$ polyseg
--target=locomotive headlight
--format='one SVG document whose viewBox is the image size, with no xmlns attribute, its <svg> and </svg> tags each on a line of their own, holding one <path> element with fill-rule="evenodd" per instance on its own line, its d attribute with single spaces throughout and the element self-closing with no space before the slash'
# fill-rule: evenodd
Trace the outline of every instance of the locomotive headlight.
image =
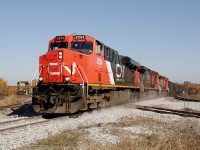
<svg viewBox="0 0 200 150">
<path fill-rule="evenodd" d="M 67 83 L 70 79 L 70 77 L 65 77 L 65 81 L 67 81 Z"/>
<path fill-rule="evenodd" d="M 38 80 L 41 82 L 45 79 L 44 78 L 43 76 L 40 76 Z"/>
<path fill-rule="evenodd" d="M 60 50 L 58 53 L 58 55 L 62 55 L 63 54 Z"/>
<path fill-rule="evenodd" d="M 61 59 L 63 58 L 62 55 L 59 55 L 58 58 Z"/>
<path fill-rule="evenodd" d="M 61 59 L 63 58 L 63 53 L 64 52 L 60 51 L 58 53 L 58 58 Z"/>
</svg>

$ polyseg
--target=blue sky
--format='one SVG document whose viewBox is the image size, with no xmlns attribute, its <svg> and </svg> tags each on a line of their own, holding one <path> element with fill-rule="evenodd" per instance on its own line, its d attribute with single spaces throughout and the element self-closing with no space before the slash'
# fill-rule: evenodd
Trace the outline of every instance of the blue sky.
<svg viewBox="0 0 200 150">
<path fill-rule="evenodd" d="M 168 77 L 171 81 L 175 81 L 179 82 L 188 81 L 200 83 L 200 22 L 200 0 L 169 0 L 165 1 L 159 0 L 128 0 L 124 1 L 120 0 L 103 0 L 99 1 L 89 0 L 78 0 L 74 1 L 60 0 L 50 0 L 46 1 L 36 0 L 33 1 L 21 0 L 14 1 L 10 0 L 0 0 L 0 41 L 1 45 L 0 50 L 0 76 L 7 80 L 9 85 L 15 85 L 20 80 L 31 80 L 38 68 L 38 59 L 39 55 L 46 53 L 48 41 L 55 36 L 74 33 L 81 34 L 87 34 L 97 39 L 116 50 L 122 55 L 126 55 L 153 70 L 157 71 L 161 74 Z"/>
</svg>

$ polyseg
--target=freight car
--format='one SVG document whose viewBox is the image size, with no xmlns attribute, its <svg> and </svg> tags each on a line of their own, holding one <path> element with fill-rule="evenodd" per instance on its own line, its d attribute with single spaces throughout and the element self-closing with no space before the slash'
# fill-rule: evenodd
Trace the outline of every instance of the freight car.
<svg viewBox="0 0 200 150">
<path fill-rule="evenodd" d="M 33 88 L 32 104 L 36 112 L 43 113 L 73 113 L 82 110 L 92 109 L 94 108 L 103 107 L 107 105 L 112 105 L 132 100 L 136 100 L 147 97 L 167 96 L 169 90 L 168 83 L 168 78 L 159 75 L 159 73 L 141 65 L 130 57 L 121 55 L 115 50 L 104 44 L 98 40 L 87 35 L 66 35 L 64 36 L 57 36 L 49 41 L 47 53 L 44 54 L 39 57 L 39 74 L 38 85 Z"/>
<path fill-rule="evenodd" d="M 186 92 L 186 87 L 183 85 L 176 83 L 172 83 L 174 82 L 169 81 L 169 91 L 168 95 L 170 96 L 174 96 L 176 94 L 180 94 Z"/>
<path fill-rule="evenodd" d="M 197 88 L 192 87 L 187 85 L 178 83 L 174 83 L 170 81 L 169 80 L 168 86 L 169 84 L 169 90 L 168 94 L 169 96 L 180 95 L 185 94 L 183 93 L 190 94 L 197 94 L 198 92 L 197 93 Z"/>
</svg>

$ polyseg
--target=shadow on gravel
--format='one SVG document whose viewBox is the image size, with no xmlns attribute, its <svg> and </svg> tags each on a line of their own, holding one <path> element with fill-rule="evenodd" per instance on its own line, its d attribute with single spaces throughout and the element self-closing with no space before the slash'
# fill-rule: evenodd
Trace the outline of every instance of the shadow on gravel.
<svg viewBox="0 0 200 150">
<path fill-rule="evenodd" d="M 3 114 L 7 115 L 8 116 L 26 117 L 32 117 L 40 115 L 42 115 L 42 118 L 47 119 L 52 119 L 60 117 L 68 116 L 70 118 L 78 118 L 84 114 L 85 113 L 92 113 L 93 111 L 94 110 L 89 110 L 82 112 L 78 112 L 71 114 L 44 114 L 46 113 L 42 114 L 40 112 L 40 114 L 35 112 L 31 104 L 25 104 L 20 107 L 16 109 L 8 109 L 4 110 Z"/>
<path fill-rule="evenodd" d="M 43 113 L 42 118 L 47 119 L 52 119 L 62 117 L 66 117 L 64 116 L 71 118 L 78 118 L 83 115 L 83 112 L 76 112 L 78 113 L 68 114 L 44 114 Z"/>
<path fill-rule="evenodd" d="M 68 116 L 67 115 L 63 115 L 53 114 L 44 114 L 43 113 L 42 118 L 47 119 L 52 119 L 64 116 Z"/>
<path fill-rule="evenodd" d="M 23 105 L 20 107 L 16 109 L 11 109 L 10 111 L 12 112 L 7 113 L 7 116 L 16 115 L 14 116 L 25 117 L 31 117 L 39 115 L 34 111 L 34 110 L 31 104 L 26 104 L 24 105 Z"/>
</svg>

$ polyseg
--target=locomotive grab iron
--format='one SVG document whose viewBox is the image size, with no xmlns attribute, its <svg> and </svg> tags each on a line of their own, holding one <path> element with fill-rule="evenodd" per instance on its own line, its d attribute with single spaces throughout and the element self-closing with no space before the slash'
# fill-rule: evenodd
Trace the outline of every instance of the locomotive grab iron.
<svg viewBox="0 0 200 150">
<path fill-rule="evenodd" d="M 73 113 L 78 111 L 96 108 L 121 103 L 126 101 L 135 100 L 149 96 L 151 97 L 166 96 L 169 90 L 168 85 L 168 78 L 159 75 L 159 73 L 141 65 L 130 57 L 119 55 L 117 51 L 107 46 L 101 42 L 87 35 L 71 35 L 67 36 L 57 36 L 49 41 L 48 50 L 46 54 L 40 56 L 39 61 L 39 77 L 37 86 L 33 90 L 32 103 L 36 112 L 43 113 Z"/>
</svg>

